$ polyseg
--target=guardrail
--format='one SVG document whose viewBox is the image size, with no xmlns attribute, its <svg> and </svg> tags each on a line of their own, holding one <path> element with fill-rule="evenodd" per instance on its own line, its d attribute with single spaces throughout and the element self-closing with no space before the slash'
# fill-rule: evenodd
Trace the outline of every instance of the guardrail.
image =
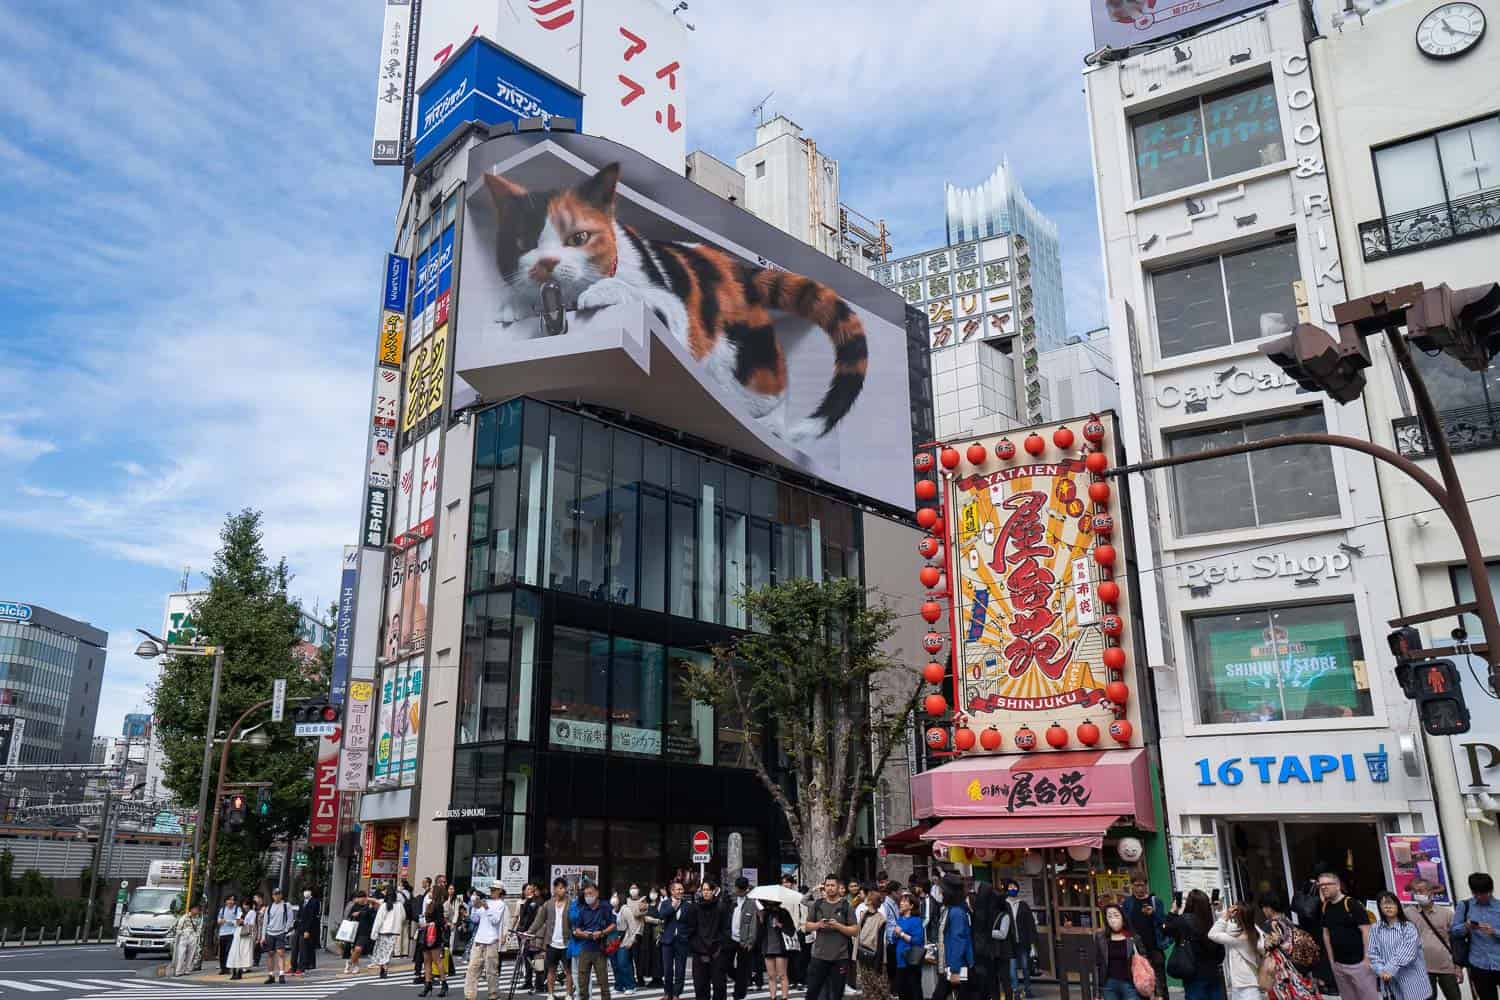
<svg viewBox="0 0 1500 1000">
<path fill-rule="evenodd" d="M 1500 232 L 1500 191 L 1491 189 L 1445 202 L 1360 223 L 1358 227 L 1363 257 L 1367 262 L 1489 233 Z"/>
<path fill-rule="evenodd" d="M 60 926 L 52 928 L 22 928 L 18 934 L 8 929 L 0 929 L 0 949 L 23 947 L 113 943 L 115 936 L 115 928 L 99 929 L 89 938 L 83 937 L 83 929 L 81 925 L 72 929 L 70 937 L 64 937 L 64 928 Z"/>
</svg>

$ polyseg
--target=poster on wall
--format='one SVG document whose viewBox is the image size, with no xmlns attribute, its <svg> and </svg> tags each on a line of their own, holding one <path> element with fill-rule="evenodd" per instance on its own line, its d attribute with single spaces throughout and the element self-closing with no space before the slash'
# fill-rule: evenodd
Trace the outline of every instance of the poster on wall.
<svg viewBox="0 0 1500 1000">
<path fill-rule="evenodd" d="M 380 681 L 380 704 L 377 716 L 373 783 L 377 785 L 388 784 L 393 777 L 392 762 L 394 716 L 400 675 L 400 664 L 391 664 L 382 669 Z"/>
<path fill-rule="evenodd" d="M 1105 483 L 1101 500 L 1089 493 L 1101 480 L 1086 468 L 1083 458 L 1096 447 L 1085 440 L 1082 426 L 1048 425 L 979 440 L 987 456 L 981 465 L 962 464 L 949 481 L 951 520 L 949 547 L 955 566 L 960 709 L 975 730 L 995 725 L 1009 748 L 1023 725 L 1029 730 L 1030 749 L 1042 746 L 1041 734 L 1055 722 L 1066 728 L 1062 748 L 1076 743 L 1138 744 L 1136 724 L 1123 740 L 1106 734 L 1119 709 L 1136 716 L 1136 698 L 1115 706 L 1105 688 L 1112 681 L 1131 687 L 1129 595 L 1113 529 L 1120 519 L 1117 492 Z M 1112 418 L 1104 417 L 1100 447 L 1112 449 L 1114 437 Z M 1099 584 L 1110 580 L 1111 601 L 1101 602 Z M 1096 727 L 1089 741 L 1078 735 L 1086 722 Z M 1030 438 L 1035 440 L 1035 454 L 1021 445 Z M 1014 454 L 1009 460 L 998 456 L 997 446 Z"/>
<path fill-rule="evenodd" d="M 524 891 L 529 873 L 529 855 L 506 855 L 501 857 L 499 880 L 508 897 L 519 898 Z"/>
<path fill-rule="evenodd" d="M 405 146 L 403 128 L 408 125 L 407 64 L 412 56 L 412 0 L 385 0 L 385 11 L 377 79 L 376 105 L 372 143 L 372 161 L 377 164 L 401 164 Z"/>
<path fill-rule="evenodd" d="M 491 885 L 499 880 L 499 873 L 500 857 L 495 854 L 474 854 L 471 861 L 471 885 L 473 889 L 483 893 L 488 893 Z"/>
<path fill-rule="evenodd" d="M 572 86 L 577 86 L 583 0 L 531 0 L 527 3 L 476 3 L 472 0 L 422 0 L 418 41 L 416 83 L 419 88 L 432 78 L 471 36 L 477 35 L 499 42 L 515 55 Z"/>
<path fill-rule="evenodd" d="M 318 737 L 308 842 L 311 846 L 325 846 L 334 844 L 337 840 L 339 830 L 340 798 L 338 787 L 338 767 L 340 751 L 340 741 L 339 737 L 322 736 Z"/>
<path fill-rule="evenodd" d="M 684 172 L 686 149 L 688 33 L 684 21 L 656 4 L 639 0 L 589 0 L 583 30 L 584 54 L 579 88 L 584 94 L 583 115 L 591 134 L 603 136 L 635 149 L 680 174 Z"/>
<path fill-rule="evenodd" d="M 599 879 L 599 869 L 597 865 L 552 865 L 549 880 L 549 885 L 557 879 L 562 877 L 567 883 L 570 894 L 577 896 L 582 880 L 586 879 L 597 884 Z"/>
<path fill-rule="evenodd" d="M 375 719 L 375 683 L 368 680 L 353 680 L 348 686 L 342 750 L 340 758 L 338 788 L 342 791 L 362 791 L 366 785 L 368 774 L 370 741 Z"/>
<path fill-rule="evenodd" d="M 403 697 L 399 727 L 401 740 L 400 761 L 401 785 L 411 785 L 414 781 L 417 769 L 417 761 L 420 745 L 420 726 L 421 704 L 424 679 L 424 668 L 418 659 L 409 662 L 403 685 Z"/>
<path fill-rule="evenodd" d="M 1407 903 L 1414 902 L 1410 883 L 1419 879 L 1434 887 L 1431 894 L 1433 903 L 1451 904 L 1453 900 L 1448 884 L 1448 877 L 1438 834 L 1385 834 L 1384 838 L 1392 876 L 1394 892 L 1401 901 Z"/>
<path fill-rule="evenodd" d="M 847 271 L 815 251 L 787 248 L 783 235 L 749 214 L 698 224 L 679 213 L 703 209 L 700 187 L 637 158 L 622 168 L 619 148 L 589 135 L 569 135 L 567 160 L 548 146 L 516 147 L 495 139 L 471 153 L 460 259 L 463 289 L 457 321 L 466 332 L 454 347 L 456 372 L 484 398 L 502 398 L 522 392 L 572 398 L 582 391 L 599 404 L 621 406 L 644 418 L 691 424 L 727 446 L 897 506 L 912 507 L 910 470 L 890 442 L 910 440 L 912 432 L 904 305 L 871 283 L 849 281 Z M 581 245 L 561 246 L 544 213 L 527 207 L 550 203 L 586 205 L 591 220 L 622 235 Z M 559 277 L 571 332 L 554 338 L 540 335 L 540 288 L 550 277 Z M 721 365 L 726 318 L 741 308 L 755 325 L 753 352 L 741 350 L 738 365 Z M 732 308 L 700 310 L 699 273 Z M 774 262 L 756 252 L 759 245 L 788 257 Z M 595 240 L 582 229 L 568 238 Z"/>
<path fill-rule="evenodd" d="M 1266 618 L 1265 614 L 1243 616 L 1248 629 L 1200 628 L 1206 635 L 1204 669 L 1212 681 L 1208 685 L 1215 722 L 1258 721 L 1363 714 L 1367 694 L 1360 686 L 1361 671 L 1356 666 L 1364 659 L 1352 610 L 1330 609 L 1326 620 L 1284 623 Z"/>
</svg>

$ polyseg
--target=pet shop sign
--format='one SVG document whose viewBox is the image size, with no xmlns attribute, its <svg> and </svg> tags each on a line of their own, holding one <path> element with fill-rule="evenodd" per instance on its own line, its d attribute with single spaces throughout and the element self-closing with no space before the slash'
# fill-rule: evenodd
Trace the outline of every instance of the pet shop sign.
<svg viewBox="0 0 1500 1000">
<path fill-rule="evenodd" d="M 436 76 L 419 90 L 417 134 L 413 149 L 413 162 L 420 164 L 439 149 L 464 125 L 471 122 L 490 125 L 530 118 L 549 119 L 556 116 L 571 118 L 582 126 L 583 98 L 576 90 L 530 66 L 487 39 L 478 36 L 464 43 Z"/>
</svg>

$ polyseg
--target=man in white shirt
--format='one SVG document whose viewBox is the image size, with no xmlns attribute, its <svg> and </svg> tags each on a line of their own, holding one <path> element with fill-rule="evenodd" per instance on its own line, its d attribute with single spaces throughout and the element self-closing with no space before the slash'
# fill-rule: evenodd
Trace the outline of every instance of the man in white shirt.
<svg viewBox="0 0 1500 1000">
<path fill-rule="evenodd" d="M 750 885 L 746 878 L 740 877 L 735 880 L 735 895 L 731 912 L 729 928 L 733 947 L 732 958 L 733 964 L 734 1000 L 745 1000 L 754 963 L 758 932 L 759 906 L 749 895 Z"/>
<path fill-rule="evenodd" d="M 546 951 L 547 995 L 552 996 L 555 990 L 556 971 L 559 965 L 563 968 L 565 985 L 569 994 L 573 994 L 573 979 L 567 953 L 567 945 L 572 936 L 572 924 L 569 912 L 568 883 L 564 878 L 559 877 L 553 880 L 553 896 L 539 908 L 528 931 Z"/>
<path fill-rule="evenodd" d="M 490 899 L 477 901 L 477 920 L 468 958 L 464 990 L 465 1000 L 474 1000 L 481 971 L 485 977 L 487 993 L 490 1000 L 496 1000 L 500 993 L 498 970 L 499 949 L 506 936 L 509 916 L 509 911 L 504 899 L 504 889 L 496 882 L 490 886 Z"/>
<path fill-rule="evenodd" d="M 261 939 L 263 953 L 267 956 L 268 984 L 275 982 L 285 983 L 287 952 L 295 914 L 290 904 L 286 902 L 279 886 L 272 890 L 272 901 L 266 910 Z"/>
</svg>

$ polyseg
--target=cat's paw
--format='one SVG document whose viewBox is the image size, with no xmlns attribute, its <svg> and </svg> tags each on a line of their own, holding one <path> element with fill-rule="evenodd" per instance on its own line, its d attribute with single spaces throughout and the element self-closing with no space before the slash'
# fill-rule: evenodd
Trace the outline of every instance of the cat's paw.
<svg viewBox="0 0 1500 1000">
<path fill-rule="evenodd" d="M 521 318 L 520 312 L 514 303 L 507 302 L 499 307 L 496 316 L 496 322 L 503 324 L 513 323 L 517 321 Z"/>
<path fill-rule="evenodd" d="M 606 278 L 593 283 L 579 294 L 576 307 L 581 310 L 594 309 L 631 302 L 639 301 L 639 295 L 633 287 L 623 280 L 616 278 Z"/>
<path fill-rule="evenodd" d="M 808 417 L 797 421 L 790 426 L 784 436 L 786 440 L 795 445 L 802 446 L 808 445 L 824 435 L 830 430 L 823 420 Z"/>
</svg>

